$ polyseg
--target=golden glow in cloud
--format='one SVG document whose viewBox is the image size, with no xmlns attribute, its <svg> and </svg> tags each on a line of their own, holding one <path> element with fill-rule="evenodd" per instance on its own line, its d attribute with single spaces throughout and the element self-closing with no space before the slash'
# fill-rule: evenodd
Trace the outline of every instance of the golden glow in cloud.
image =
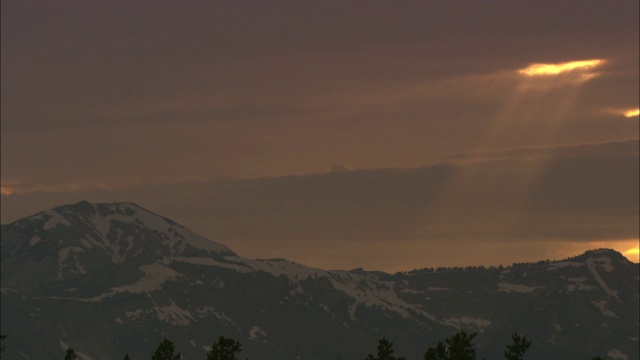
<svg viewBox="0 0 640 360">
<path fill-rule="evenodd" d="M 9 195 L 13 194 L 17 192 L 17 187 L 19 187 L 15 181 L 11 181 L 4 179 L 0 179 L 0 194 L 3 195 Z"/>
<path fill-rule="evenodd" d="M 628 109 L 620 108 L 610 108 L 603 111 L 610 114 L 613 114 L 619 116 L 623 116 L 627 118 L 631 118 L 638 117 L 640 114 L 640 110 L 637 108 Z"/>
<path fill-rule="evenodd" d="M 625 110 L 623 114 L 625 117 L 629 118 L 634 117 L 638 117 L 640 114 L 640 109 L 636 108 L 636 109 Z"/>
<path fill-rule="evenodd" d="M 564 257 L 569 257 L 577 255 L 585 251 L 601 248 L 608 248 L 616 250 L 623 255 L 629 260 L 635 263 L 640 261 L 639 239 L 626 239 L 628 240 L 605 241 L 577 242 L 570 242 L 562 244 L 559 248 L 552 250 L 561 256 L 550 256 L 551 259 L 558 259 Z"/>
<path fill-rule="evenodd" d="M 588 77 L 592 77 L 596 74 L 590 73 L 588 71 L 603 64 L 606 60 L 598 59 L 593 59 L 589 60 L 584 60 L 567 62 L 563 63 L 549 64 L 539 63 L 533 64 L 526 68 L 519 70 L 517 73 L 528 76 L 545 76 L 556 75 L 576 71 L 580 71 L 582 76 Z"/>
<path fill-rule="evenodd" d="M 639 262 L 640 254 L 640 250 L 638 245 L 634 246 L 636 247 L 631 248 L 622 254 L 630 260 L 637 263 Z"/>
</svg>

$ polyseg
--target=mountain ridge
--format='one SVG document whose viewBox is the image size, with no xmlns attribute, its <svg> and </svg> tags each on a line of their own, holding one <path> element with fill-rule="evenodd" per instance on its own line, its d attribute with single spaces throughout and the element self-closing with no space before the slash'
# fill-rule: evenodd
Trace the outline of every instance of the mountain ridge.
<svg viewBox="0 0 640 360">
<path fill-rule="evenodd" d="M 142 359 L 160 335 L 173 338 L 187 356 L 194 357 L 219 334 L 240 339 L 249 357 L 262 359 L 291 358 L 320 359 L 365 357 L 368 344 L 385 334 L 393 338 L 400 350 L 416 358 L 431 342 L 460 329 L 478 333 L 479 350 L 499 356 L 504 346 L 498 343 L 516 330 L 534 339 L 531 358 L 573 354 L 581 335 L 590 344 L 578 354 L 591 355 L 620 354 L 637 358 L 638 329 L 632 320 L 638 313 L 637 266 L 615 250 L 599 249 L 559 261 L 547 261 L 496 268 L 476 267 L 474 271 L 451 271 L 390 274 L 378 271 L 317 269 L 283 259 L 244 259 L 222 244 L 199 237 L 175 222 L 130 203 L 96 204 L 84 202 L 55 208 L 2 226 L 2 329 L 17 339 L 13 349 L 34 358 L 42 358 L 37 349 L 62 352 L 61 343 L 72 345 L 91 359 L 119 358 L 126 352 Z M 39 334 L 47 345 L 34 343 L 26 334 Z M 616 337 L 602 339 L 602 330 Z M 88 334 L 86 320 L 93 324 Z M 104 344 L 99 339 L 113 339 Z"/>
</svg>

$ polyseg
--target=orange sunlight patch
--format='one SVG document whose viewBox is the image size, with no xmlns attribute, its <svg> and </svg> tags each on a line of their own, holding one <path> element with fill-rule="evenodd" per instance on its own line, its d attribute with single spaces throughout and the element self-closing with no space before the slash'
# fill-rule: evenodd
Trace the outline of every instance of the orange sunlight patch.
<svg viewBox="0 0 640 360">
<path fill-rule="evenodd" d="M 569 72 L 576 71 L 584 72 L 583 76 L 592 77 L 596 74 L 586 72 L 603 64 L 606 60 L 598 59 L 593 59 L 591 60 L 584 60 L 553 64 L 549 64 L 539 63 L 533 64 L 526 68 L 519 70 L 518 73 L 528 76 L 542 76 L 557 75 Z"/>
<path fill-rule="evenodd" d="M 637 109 L 632 109 L 624 111 L 623 115 L 628 118 L 634 117 L 638 117 L 640 114 L 640 109 L 636 108 Z"/>
<path fill-rule="evenodd" d="M 604 241 L 576 242 L 566 243 L 557 248 L 554 248 L 551 252 L 550 259 L 558 259 L 570 257 L 578 255 L 588 250 L 592 250 L 602 248 L 607 248 L 612 249 L 620 253 L 629 260 L 635 263 L 639 262 L 639 239 L 626 239 L 628 240 Z"/>
<path fill-rule="evenodd" d="M 638 263 L 640 260 L 640 250 L 637 244 L 634 248 L 631 248 L 624 252 L 623 255 L 633 262 Z"/>
</svg>

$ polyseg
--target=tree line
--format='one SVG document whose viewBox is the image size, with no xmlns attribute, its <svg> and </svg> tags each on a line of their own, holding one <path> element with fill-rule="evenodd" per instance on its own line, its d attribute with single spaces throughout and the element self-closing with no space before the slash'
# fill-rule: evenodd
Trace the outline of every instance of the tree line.
<svg viewBox="0 0 640 360">
<path fill-rule="evenodd" d="M 473 340 L 478 333 L 468 333 L 464 331 L 460 331 L 443 341 L 439 341 L 434 347 L 429 347 L 423 356 L 423 360 L 476 360 L 476 349 Z M 531 341 L 524 336 L 516 333 L 511 336 L 511 344 L 507 345 L 503 355 L 506 360 L 524 360 L 524 355 L 531 345 Z M 398 357 L 394 356 L 393 343 L 384 337 L 378 341 L 377 356 L 369 354 L 365 360 L 406 360 L 406 357 Z M 598 356 L 590 360 L 603 360 Z"/>
<path fill-rule="evenodd" d="M 476 350 L 473 341 L 477 334 L 460 331 L 451 336 L 443 341 L 439 341 L 436 345 L 427 349 L 423 356 L 423 360 L 476 360 Z M 243 348 L 237 340 L 221 336 L 212 345 L 211 349 L 206 354 L 206 360 L 241 360 L 237 357 Z M 531 345 L 531 341 L 522 335 L 516 333 L 511 336 L 511 343 L 507 345 L 503 355 L 506 360 L 524 360 L 524 355 Z M 151 360 L 183 360 L 182 354 L 176 352 L 174 343 L 166 337 L 158 346 L 152 355 Z M 394 356 L 393 343 L 384 336 L 378 342 L 376 355 L 369 354 L 364 360 L 406 360 L 406 358 Z M 78 360 L 78 356 L 72 347 L 66 349 L 64 360 Z M 0 357 L 5 348 L 4 341 L 7 335 L 1 335 L 0 339 L 3 343 L 0 347 Z M 123 360 L 132 360 L 127 353 Z M 603 360 L 598 356 L 590 360 Z"/>
<path fill-rule="evenodd" d="M 403 271 L 399 271 L 393 274 L 398 276 L 403 275 L 411 275 L 427 273 L 465 272 L 474 272 L 502 270 L 508 270 L 513 268 L 526 267 L 532 267 L 537 268 L 544 267 L 551 263 L 552 261 L 548 259 L 535 262 L 531 262 L 513 263 L 512 265 L 504 266 L 501 264 L 497 266 L 492 265 L 488 266 L 478 265 L 480 266 L 453 266 L 447 267 L 443 266 L 437 267 L 426 267 Z M 569 258 L 553 262 L 560 262 L 570 260 L 573 258 Z"/>
<path fill-rule="evenodd" d="M 460 331 L 443 341 L 439 341 L 434 347 L 429 347 L 423 355 L 423 360 L 476 360 L 476 350 L 473 340 L 478 333 L 471 333 L 469 334 L 465 331 Z M 504 353 L 505 360 L 524 360 L 524 354 L 531 345 L 531 341 L 517 333 L 512 336 L 512 343 L 508 345 Z M 406 357 L 398 357 L 394 356 L 393 343 L 384 337 L 378 341 L 377 356 L 371 354 L 364 360 L 406 360 Z"/>
<path fill-rule="evenodd" d="M 206 360 L 239 360 L 237 355 L 241 350 L 241 344 L 233 339 L 227 338 L 221 336 L 212 346 L 211 350 L 206 353 Z M 152 355 L 151 360 L 182 360 L 183 358 L 181 354 L 176 352 L 174 343 L 166 337 L 158 346 Z M 69 347 L 66 351 L 64 360 L 78 360 L 78 356 L 76 352 L 73 348 Z M 132 360 L 130 356 L 126 354 L 123 360 Z"/>
</svg>

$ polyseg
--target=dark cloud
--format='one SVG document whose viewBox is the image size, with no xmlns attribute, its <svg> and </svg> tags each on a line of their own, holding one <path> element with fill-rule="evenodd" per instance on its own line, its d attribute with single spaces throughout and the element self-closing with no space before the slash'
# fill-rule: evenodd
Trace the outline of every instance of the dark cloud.
<svg viewBox="0 0 640 360">
<path fill-rule="evenodd" d="M 472 161 L 406 169 L 343 170 L 316 174 L 249 179 L 221 179 L 204 182 L 170 184 L 111 190 L 71 192 L 60 194 L 31 193 L 3 196 L 3 222 L 19 216 L 4 210 L 26 208 L 33 212 L 37 211 L 36 204 L 72 202 L 85 197 L 93 201 L 133 200 L 157 212 L 171 217 L 205 235 L 227 244 L 241 253 L 255 254 L 265 250 L 277 254 L 277 249 L 296 249 L 299 258 L 310 259 L 317 246 L 347 246 L 362 248 L 373 244 L 422 244 L 425 256 L 443 244 L 456 247 L 467 247 L 482 242 L 525 244 L 534 241 L 574 242 L 613 241 L 636 238 L 638 233 L 638 140 L 631 141 L 554 147 L 516 149 L 489 154 L 467 155 Z"/>
<path fill-rule="evenodd" d="M 212 112 L 211 120 L 217 120 L 215 113 L 231 106 L 256 108 L 262 106 L 285 108 L 355 83 L 361 84 L 361 91 L 435 78 L 454 77 L 519 68 L 531 62 L 556 61 L 595 57 L 634 58 L 631 65 L 637 65 L 637 51 L 628 50 L 637 44 L 637 4 L 633 2 L 611 4 L 594 1 L 558 3 L 549 1 L 520 3 L 500 2 L 478 5 L 456 2 L 391 4 L 383 2 L 313 2 L 301 4 L 278 2 L 265 4 L 225 2 L 179 4 L 148 2 L 77 2 L 9 1 L 2 4 L 2 62 L 3 130 L 32 129 L 84 122 L 108 122 L 110 118 L 128 118 L 161 112 L 184 111 L 187 116 L 175 116 L 174 122 L 188 121 L 193 107 L 206 105 Z"/>
</svg>

